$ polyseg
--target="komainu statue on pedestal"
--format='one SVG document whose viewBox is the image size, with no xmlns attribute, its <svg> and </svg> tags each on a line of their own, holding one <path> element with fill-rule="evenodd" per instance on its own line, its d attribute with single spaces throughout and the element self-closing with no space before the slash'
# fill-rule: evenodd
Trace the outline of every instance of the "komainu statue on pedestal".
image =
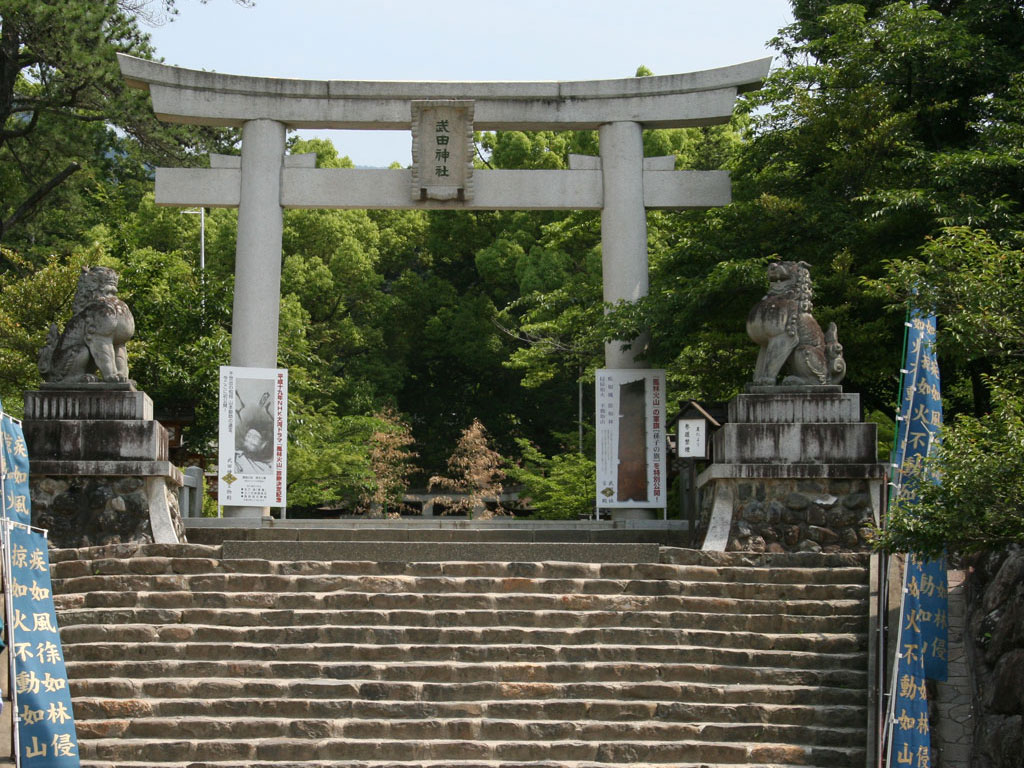
<svg viewBox="0 0 1024 768">
<path fill-rule="evenodd" d="M 753 384 L 760 386 L 777 385 L 777 377 L 785 370 L 783 385 L 824 385 L 840 383 L 845 375 L 846 367 L 835 323 L 830 323 L 825 334 L 812 315 L 812 287 L 807 262 L 775 262 L 768 266 L 769 291 L 749 313 L 746 326 L 749 337 L 761 347 L 757 360 Z"/>
<path fill-rule="evenodd" d="M 63 332 L 59 334 L 57 323 L 51 325 L 46 343 L 38 357 L 38 366 L 45 382 L 71 385 L 96 382 L 101 379 L 94 374 L 97 370 L 103 382 L 128 382 L 128 368 L 125 344 L 133 336 L 135 328 L 133 315 L 125 303 L 117 297 L 118 274 L 108 267 L 83 268 L 72 307 L 72 315 Z"/>
</svg>

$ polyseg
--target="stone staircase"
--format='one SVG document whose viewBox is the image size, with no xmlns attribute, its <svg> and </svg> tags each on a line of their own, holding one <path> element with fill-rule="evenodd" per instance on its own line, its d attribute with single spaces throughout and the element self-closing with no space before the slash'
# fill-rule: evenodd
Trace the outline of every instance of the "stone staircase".
<svg viewBox="0 0 1024 768">
<path fill-rule="evenodd" d="M 271 561 L 228 546 L 182 545 L 121 546 L 52 552 L 54 584 L 84 768 L 299 768 L 485 768 L 603 768 L 607 766 L 813 766 L 843 768 L 865 765 L 868 715 L 868 571 L 866 558 L 855 555 L 763 555 L 708 553 L 652 545 L 650 562 L 616 562 L 615 545 L 564 547 L 565 561 L 447 560 L 443 544 L 432 562 L 366 561 L 350 542 L 344 559 L 329 559 L 323 542 L 303 560 L 301 542 Z"/>
</svg>

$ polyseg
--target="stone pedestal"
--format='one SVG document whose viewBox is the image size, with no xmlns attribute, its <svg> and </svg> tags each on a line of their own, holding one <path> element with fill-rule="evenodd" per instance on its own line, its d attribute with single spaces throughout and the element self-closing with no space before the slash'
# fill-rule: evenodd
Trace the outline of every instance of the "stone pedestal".
<svg viewBox="0 0 1024 768">
<path fill-rule="evenodd" d="M 152 399 L 129 384 L 100 383 L 68 389 L 43 385 L 43 390 L 26 392 L 24 430 L 30 458 L 30 480 L 33 524 L 50 530 L 50 541 L 57 547 L 78 547 L 127 542 L 150 543 L 183 543 L 185 530 L 178 510 L 177 493 L 183 482 L 182 473 L 169 462 L 167 431 L 152 418 Z"/>
<path fill-rule="evenodd" d="M 860 421 L 859 395 L 843 393 L 841 386 L 750 387 L 728 404 L 728 422 L 714 435 L 713 450 L 714 462 L 696 480 L 701 493 L 704 549 L 764 552 L 834 552 L 869 551 L 870 526 L 877 522 L 885 501 L 887 465 L 877 461 L 876 425 Z"/>
</svg>

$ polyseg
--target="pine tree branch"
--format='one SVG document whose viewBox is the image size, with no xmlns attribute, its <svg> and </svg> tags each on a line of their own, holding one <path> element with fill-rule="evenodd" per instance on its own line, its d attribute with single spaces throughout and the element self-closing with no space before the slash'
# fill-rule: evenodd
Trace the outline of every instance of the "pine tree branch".
<svg viewBox="0 0 1024 768">
<path fill-rule="evenodd" d="M 32 211 L 43 199 L 81 167 L 78 162 L 72 162 L 63 170 L 34 191 L 0 226 L 0 240 L 2 240 L 8 229 L 28 216 Z"/>
</svg>

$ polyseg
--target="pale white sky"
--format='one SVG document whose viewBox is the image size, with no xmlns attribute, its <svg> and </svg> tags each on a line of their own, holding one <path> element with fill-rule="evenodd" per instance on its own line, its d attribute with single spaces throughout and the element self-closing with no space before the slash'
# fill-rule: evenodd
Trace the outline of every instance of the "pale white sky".
<svg viewBox="0 0 1024 768">
<path fill-rule="evenodd" d="M 243 8 L 230 0 L 179 0 L 180 15 L 171 23 L 149 30 L 157 55 L 173 65 L 232 74 L 315 79 L 412 80 L 578 80 L 630 77 L 641 64 L 658 74 L 673 74 L 730 65 L 772 55 L 765 43 L 792 20 L 789 0 L 639 0 L 630 8 L 625 0 L 516 0 L 506 3 L 444 0 L 257 0 L 254 8 Z M 330 136 L 341 153 L 349 155 L 358 165 L 386 166 L 393 161 L 409 164 L 411 138 L 408 132 L 350 131 L 318 133 Z"/>
</svg>

